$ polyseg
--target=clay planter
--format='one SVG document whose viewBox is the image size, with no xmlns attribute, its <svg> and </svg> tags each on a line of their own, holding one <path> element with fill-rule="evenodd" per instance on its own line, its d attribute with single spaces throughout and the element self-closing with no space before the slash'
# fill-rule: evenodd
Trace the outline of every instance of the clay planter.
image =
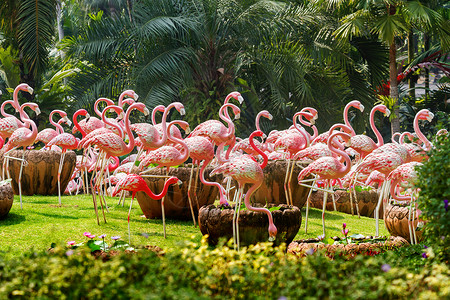
<svg viewBox="0 0 450 300">
<path fill-rule="evenodd" d="M 208 242 L 212 245 L 217 245 L 221 237 L 227 240 L 227 241 L 233 237 L 232 225 L 234 208 L 210 205 L 205 206 L 200 209 L 198 221 L 200 229 L 203 235 L 208 234 Z M 269 237 L 268 232 L 268 218 L 267 214 L 260 212 L 255 212 L 247 210 L 241 210 L 239 217 L 239 225 L 240 245 L 244 246 L 261 242 L 267 242 Z M 278 232 L 273 245 L 279 245 L 283 243 L 289 244 L 294 238 L 298 232 L 301 224 L 301 213 L 299 207 L 281 204 L 279 210 L 272 211 L 273 220 Z M 269 205 L 270 208 L 275 205 Z"/>
<path fill-rule="evenodd" d="M 188 167 L 179 167 L 177 168 L 171 168 L 169 172 L 169 176 L 175 176 L 180 179 L 183 183 L 182 185 L 173 185 L 169 186 L 165 199 L 164 206 L 166 218 L 186 220 L 192 220 L 188 197 L 188 186 L 191 169 Z M 198 178 L 197 189 L 197 202 L 194 193 L 194 182 L 196 169 L 194 173 L 191 185 L 191 193 L 193 204 L 194 213 L 198 215 L 198 209 L 204 205 L 212 204 L 218 196 L 219 191 L 217 187 L 203 185 Z M 140 207 L 146 218 L 162 218 L 161 204 L 161 200 L 153 200 L 145 192 L 138 192 L 136 195 Z M 152 192 L 158 194 L 162 191 L 166 178 L 143 177 Z M 209 166 L 205 171 L 205 177 L 206 181 L 219 181 L 223 180 L 221 175 L 209 177 L 208 175 L 213 169 Z M 165 169 L 155 169 L 145 174 L 158 175 L 166 175 Z"/>
<path fill-rule="evenodd" d="M 61 154 L 60 152 L 49 150 L 44 151 L 35 150 L 25 151 L 25 156 L 26 164 L 24 164 L 22 176 L 22 195 L 32 195 L 36 194 L 43 195 L 58 195 L 58 191 L 57 176 Z M 67 151 L 65 156 L 64 163 L 61 174 L 61 193 L 63 194 L 74 171 L 76 160 L 76 154 L 72 151 Z M 11 184 L 15 194 L 19 194 L 18 186 L 17 182 L 19 174 L 21 161 L 10 159 L 9 162 L 9 169 L 12 180 Z M 10 152 L 9 156 L 21 158 L 23 150 L 16 150 Z"/>
<path fill-rule="evenodd" d="M 365 191 L 357 192 L 358 205 L 360 214 L 362 216 L 371 217 L 373 218 L 379 195 L 375 189 L 370 191 Z M 336 207 L 337 211 L 346 213 L 351 215 L 350 195 L 347 191 L 337 190 L 335 193 Z M 312 192 L 310 200 L 311 207 L 321 209 L 323 208 L 323 191 Z M 330 211 L 334 211 L 334 208 L 331 194 L 328 194 L 327 202 L 326 206 L 326 210 Z M 353 209 L 354 215 L 357 215 L 356 204 L 353 196 Z M 380 218 L 382 218 L 383 204 L 381 204 L 380 209 Z"/>
<path fill-rule="evenodd" d="M 397 205 L 387 204 L 385 214 L 385 224 L 387 229 L 392 236 L 400 236 L 407 240 L 411 242 L 409 230 L 408 225 L 409 205 L 405 207 Z M 419 243 L 423 237 L 423 230 L 417 231 L 416 229 L 416 236 Z M 418 222 L 417 217 L 411 224 L 417 229 Z"/>
<path fill-rule="evenodd" d="M 8 182 L 1 182 L 0 185 L 0 220 L 5 219 L 7 216 L 12 206 L 14 198 L 13 190 L 10 183 Z"/>
<path fill-rule="evenodd" d="M 356 242 L 347 244 L 343 243 L 337 244 L 325 244 L 316 239 L 298 240 L 289 244 L 288 249 L 288 253 L 301 257 L 312 254 L 311 247 L 315 252 L 322 249 L 325 249 L 324 254 L 330 257 L 334 257 L 337 254 L 349 258 L 353 257 L 357 254 L 369 255 L 373 255 L 407 245 L 409 245 L 408 241 L 399 236 L 392 236 L 387 239 L 382 241 L 376 239 L 372 240 L 373 237 L 365 237 L 360 239 Z M 333 240 L 340 240 L 336 236 Z"/>
<path fill-rule="evenodd" d="M 286 204 L 286 197 L 284 187 L 286 168 L 287 164 L 285 160 L 278 160 L 274 161 L 269 161 L 267 165 L 263 170 L 264 176 L 264 182 L 255 192 L 252 197 L 252 202 L 256 203 L 260 203 L 264 205 L 267 203 L 276 204 Z M 298 175 L 301 170 L 298 166 L 295 166 L 291 182 L 293 205 L 294 205 L 301 209 L 306 202 L 307 196 L 310 188 L 300 186 L 297 179 Z M 230 200 L 233 200 L 234 190 L 230 195 Z M 238 182 L 233 181 L 236 187 Z M 249 188 L 247 185 L 245 192 Z"/>
</svg>

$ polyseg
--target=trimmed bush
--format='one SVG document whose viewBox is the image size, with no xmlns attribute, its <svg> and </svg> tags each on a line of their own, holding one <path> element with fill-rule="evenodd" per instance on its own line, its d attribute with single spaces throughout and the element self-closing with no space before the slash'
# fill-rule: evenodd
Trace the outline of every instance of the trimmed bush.
<svg viewBox="0 0 450 300">
<path fill-rule="evenodd" d="M 201 244 L 191 243 L 162 255 L 149 251 L 112 256 L 110 260 L 104 261 L 91 255 L 88 248 L 82 247 L 75 250 L 59 247 L 55 248 L 51 253 L 31 253 L 15 260 L 7 261 L 0 258 L 0 299 L 15 297 L 21 298 L 96 299 L 115 299 L 190 298 L 201 299 L 220 298 L 233 299 L 237 298 L 254 299 L 264 298 L 275 299 L 283 296 L 294 299 L 305 297 L 346 299 L 351 298 L 377 299 L 404 298 L 438 298 L 442 299 L 450 297 L 450 289 L 448 285 L 450 272 L 447 265 L 437 262 L 431 265 L 432 259 L 418 258 L 426 267 L 414 265 L 414 270 L 406 265 L 407 261 L 400 255 L 390 253 L 374 257 L 358 256 L 352 260 L 344 260 L 337 257 L 334 261 L 327 258 L 321 253 L 314 254 L 301 259 L 285 253 L 285 248 L 273 248 L 268 244 L 260 244 L 242 249 L 238 252 L 226 246 L 210 249 L 204 238 Z"/>
</svg>

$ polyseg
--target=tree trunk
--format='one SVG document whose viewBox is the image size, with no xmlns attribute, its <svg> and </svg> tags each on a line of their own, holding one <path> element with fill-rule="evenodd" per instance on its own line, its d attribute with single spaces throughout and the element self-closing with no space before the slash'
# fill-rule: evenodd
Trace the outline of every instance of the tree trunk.
<svg viewBox="0 0 450 300">
<path fill-rule="evenodd" d="M 395 118 L 391 122 L 391 134 L 393 134 L 400 131 L 399 112 L 399 107 L 398 96 L 399 98 L 398 89 L 397 76 L 396 53 L 396 48 L 395 41 L 393 41 L 390 46 L 389 53 L 389 59 L 390 81 L 390 96 L 394 101 L 394 110 Z"/>
<path fill-rule="evenodd" d="M 412 31 L 413 30 L 411 30 L 408 35 L 408 64 L 409 64 L 413 61 L 414 57 L 414 35 Z M 409 95 L 415 102 L 415 82 L 411 75 L 410 77 L 409 82 Z"/>
<path fill-rule="evenodd" d="M 61 0 L 58 0 L 56 3 L 56 13 L 57 21 L 58 37 L 58 41 L 61 42 L 61 41 L 64 37 L 64 33 L 62 23 L 62 13 Z M 64 61 L 65 55 L 65 54 L 61 49 L 59 52 L 61 59 L 63 59 Z"/>
<path fill-rule="evenodd" d="M 428 68 L 425 68 L 425 80 L 424 84 L 425 92 L 426 97 L 428 98 L 429 94 L 430 82 L 430 73 Z M 424 50 L 425 52 L 429 50 L 430 48 L 430 39 L 428 34 L 426 33 L 424 33 Z"/>
</svg>

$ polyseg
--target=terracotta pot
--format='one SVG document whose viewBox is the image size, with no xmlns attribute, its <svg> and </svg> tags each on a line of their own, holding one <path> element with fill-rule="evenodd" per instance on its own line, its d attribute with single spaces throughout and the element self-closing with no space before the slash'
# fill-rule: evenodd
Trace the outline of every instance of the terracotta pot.
<svg viewBox="0 0 450 300">
<path fill-rule="evenodd" d="M 58 191 L 57 176 L 61 154 L 59 152 L 51 150 L 46 151 L 33 150 L 25 152 L 25 156 L 26 164 L 24 164 L 22 174 L 22 195 L 32 195 L 36 194 L 43 195 L 58 195 Z M 61 174 L 61 193 L 63 194 L 73 173 L 76 162 L 76 154 L 72 151 L 67 151 L 65 157 Z M 12 180 L 11 184 L 15 194 L 19 194 L 18 183 L 17 185 L 21 161 L 10 159 L 9 164 L 9 169 Z M 9 156 L 20 158 L 22 157 L 22 150 L 16 150 L 10 152 Z"/>
<path fill-rule="evenodd" d="M 12 206 L 14 199 L 13 189 L 12 188 L 10 183 L 9 182 L 7 183 L 5 182 L 0 184 L 0 220 L 6 218 Z"/>
<path fill-rule="evenodd" d="M 191 169 L 187 167 L 179 167 L 177 168 L 171 168 L 169 172 L 169 176 L 175 176 L 180 179 L 183 183 L 182 185 L 170 185 L 165 198 L 164 206 L 166 218 L 187 220 L 192 219 L 188 196 L 188 186 Z M 197 198 L 195 198 L 194 191 L 195 168 L 193 178 L 191 185 L 191 194 L 193 202 L 194 213 L 198 216 L 198 209 L 204 205 L 212 204 L 218 196 L 219 191 L 217 187 L 203 185 L 198 178 L 197 189 Z M 161 200 L 153 200 L 145 192 L 139 192 L 135 195 L 146 218 L 162 218 L 161 204 Z M 143 177 L 154 194 L 158 194 L 162 191 L 166 178 Z M 220 182 L 223 178 L 220 175 L 209 177 L 212 168 L 208 167 L 205 171 L 205 177 L 206 181 L 216 181 Z M 157 168 L 146 174 L 153 175 L 165 175 L 167 171 Z"/>
<path fill-rule="evenodd" d="M 227 241 L 233 237 L 232 225 L 234 208 L 228 207 L 210 205 L 201 207 L 198 220 L 200 229 L 203 235 L 208 234 L 208 242 L 212 245 L 216 245 L 222 237 Z M 269 237 L 268 232 L 268 217 L 266 213 L 260 212 L 255 212 L 247 210 L 241 210 L 239 216 L 239 226 L 240 244 L 243 246 L 253 244 L 260 242 L 267 242 Z M 283 243 L 289 244 L 299 231 L 301 223 L 301 213 L 299 207 L 281 204 L 279 210 L 272 211 L 273 220 L 278 232 L 273 245 L 279 245 Z M 275 205 L 269 205 L 270 208 Z"/>
<path fill-rule="evenodd" d="M 341 244 L 327 244 L 319 242 L 317 239 L 300 240 L 290 243 L 288 247 L 288 252 L 297 256 L 302 257 L 307 255 L 311 248 L 316 252 L 317 250 L 326 249 L 324 253 L 328 256 L 332 257 L 338 253 L 347 257 L 352 257 L 357 254 L 373 255 L 389 250 L 404 246 L 409 244 L 407 240 L 399 236 L 392 236 L 383 241 L 376 241 L 378 240 L 371 241 L 373 237 L 366 237 L 362 239 L 357 243 Z M 335 237 L 335 240 L 340 239 Z"/>
<path fill-rule="evenodd" d="M 356 192 L 357 196 L 359 211 L 361 216 L 372 217 L 373 219 L 375 210 L 378 200 L 378 194 L 376 190 L 371 190 L 367 191 Z M 351 214 L 350 195 L 347 191 L 337 190 L 335 193 L 336 210 L 343 213 Z M 323 207 L 323 191 L 315 191 L 317 192 L 312 192 L 310 200 L 311 206 L 315 208 L 322 209 Z M 334 209 L 332 197 L 329 193 L 328 195 L 326 207 L 326 210 L 333 211 Z M 353 196 L 353 209 L 354 215 L 357 215 L 356 204 Z M 383 212 L 383 204 L 381 204 L 380 209 L 380 218 L 382 218 Z"/>
<path fill-rule="evenodd" d="M 264 182 L 255 192 L 252 197 L 252 202 L 265 205 L 266 203 L 277 204 L 286 204 L 286 197 L 284 189 L 285 176 L 287 164 L 285 160 L 277 160 L 275 161 L 269 161 L 263 171 L 264 175 Z M 301 209 L 305 205 L 309 189 L 308 187 L 299 186 L 297 178 L 301 168 L 295 165 L 292 177 L 291 183 L 293 202 L 294 205 Z M 234 189 L 230 196 L 231 200 L 233 199 Z M 238 183 L 234 181 L 235 187 Z M 247 185 L 245 192 L 249 188 Z"/>
<path fill-rule="evenodd" d="M 409 210 L 409 206 L 406 207 L 397 205 L 387 204 L 385 214 L 385 224 L 387 229 L 392 236 L 400 236 L 411 242 L 411 240 L 408 225 Z M 416 236 L 419 243 L 423 238 L 423 230 L 416 230 Z M 416 218 L 412 223 L 413 225 L 415 229 L 420 221 Z"/>
</svg>

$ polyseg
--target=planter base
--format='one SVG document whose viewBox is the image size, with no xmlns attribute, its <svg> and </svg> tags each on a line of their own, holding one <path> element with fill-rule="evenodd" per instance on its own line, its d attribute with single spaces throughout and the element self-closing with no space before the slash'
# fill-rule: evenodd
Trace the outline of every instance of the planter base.
<svg viewBox="0 0 450 300">
<path fill-rule="evenodd" d="M 385 224 L 387 229 L 392 236 L 401 236 L 409 242 L 411 241 L 408 224 L 409 211 L 409 207 L 405 207 L 397 205 L 387 204 L 386 209 Z M 416 236 L 419 243 L 423 238 L 423 230 L 416 231 Z M 417 218 L 412 222 L 412 226 L 416 229 L 419 222 Z"/>
<path fill-rule="evenodd" d="M 233 219 L 234 209 L 229 207 L 209 205 L 201 208 L 199 214 L 199 227 L 203 235 L 208 234 L 208 241 L 210 245 L 217 245 L 220 239 L 230 240 L 233 236 Z M 240 211 L 239 220 L 239 226 L 240 244 L 244 246 L 261 242 L 267 242 L 269 237 L 268 232 L 268 218 L 267 214 L 260 212 L 254 212 L 245 209 Z M 301 213 L 299 207 L 281 204 L 279 210 L 272 211 L 273 220 L 278 232 L 273 245 L 279 245 L 283 243 L 289 244 L 298 232 L 301 224 Z M 270 208 L 275 205 L 269 205 Z"/>
<path fill-rule="evenodd" d="M 5 219 L 7 216 L 12 206 L 14 200 L 14 196 L 12 187 L 11 187 L 10 183 L 4 183 L 0 185 L 0 220 Z"/>
</svg>

